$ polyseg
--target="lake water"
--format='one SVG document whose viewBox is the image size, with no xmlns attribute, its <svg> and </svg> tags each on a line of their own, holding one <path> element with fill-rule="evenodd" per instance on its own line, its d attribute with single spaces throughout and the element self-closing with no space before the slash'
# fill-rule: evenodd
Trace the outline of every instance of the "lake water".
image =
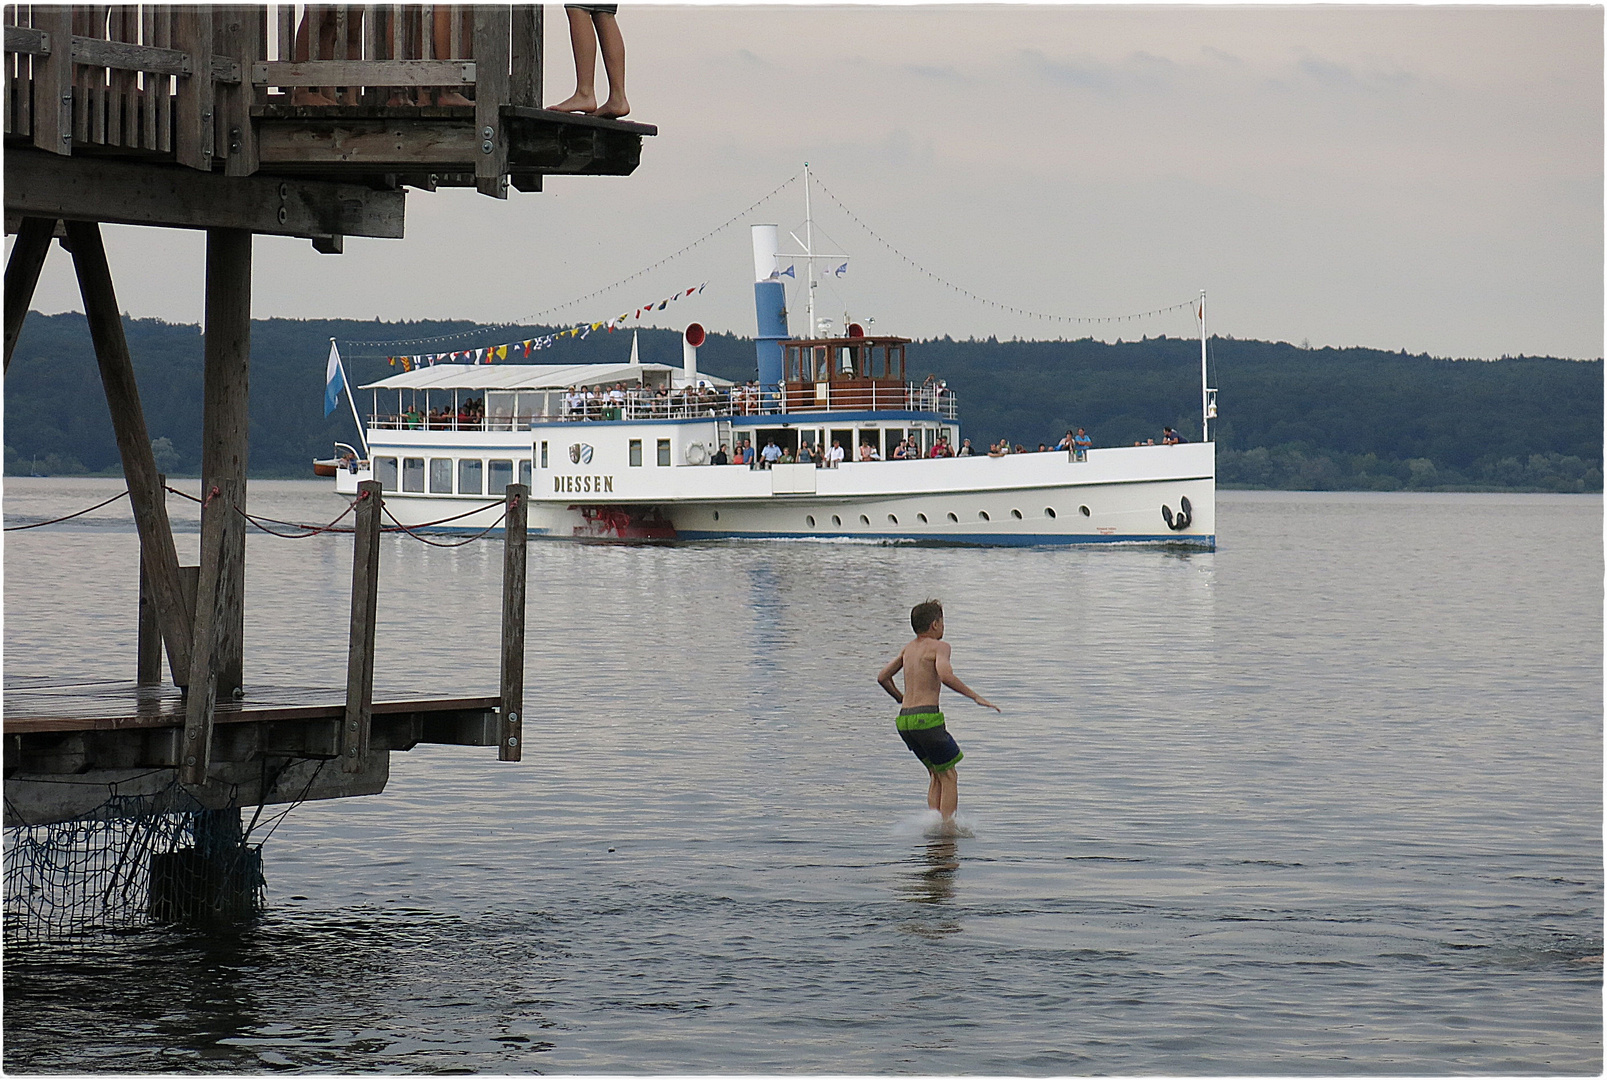
<svg viewBox="0 0 1607 1080">
<path fill-rule="evenodd" d="M 492 750 L 430 747 L 395 756 L 383 796 L 298 806 L 263 846 L 271 907 L 258 925 L 228 936 L 155 929 L 73 947 L 12 948 L 5 958 L 4 1066 L 8 1071 L 1184 1074 L 1600 1073 L 1602 1064 L 1602 503 L 1600 496 L 1221 493 L 1218 551 L 1000 550 L 777 542 L 628 547 L 532 544 L 525 761 L 499 764 Z M 5 536 L 5 673 L 133 677 L 136 545 L 125 503 L 68 524 Z M 377 688 L 385 691 L 495 692 L 501 542 L 443 551 L 391 536 L 383 541 Z M 344 685 L 350 538 L 289 540 L 249 538 L 247 682 Z M 946 694 L 970 837 L 948 842 L 922 834 L 925 773 L 899 741 L 875 672 L 908 639 L 907 609 L 930 595 L 943 598 L 957 673 L 1004 708 L 1002 717 Z M 48 518 L 114 493 L 117 481 L 6 479 L 6 523 Z M 340 505 L 317 483 L 253 483 L 252 509 L 291 520 L 329 520 Z M 196 544 L 193 514 L 173 500 L 185 562 Z"/>
</svg>

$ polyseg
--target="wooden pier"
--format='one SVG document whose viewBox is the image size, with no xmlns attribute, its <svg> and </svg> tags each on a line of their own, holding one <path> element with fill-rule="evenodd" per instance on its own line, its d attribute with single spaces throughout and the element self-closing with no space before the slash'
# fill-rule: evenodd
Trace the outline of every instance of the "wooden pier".
<svg viewBox="0 0 1607 1080">
<path fill-rule="evenodd" d="M 496 5 L 12 5 L 4 7 L 4 228 L 17 236 L 5 273 L 4 358 L 7 368 L 48 249 L 58 239 L 73 259 L 120 453 L 140 543 L 141 642 L 128 684 L 78 684 L 51 678 L 7 683 L 4 707 L 6 826 L 55 822 L 90 814 L 108 789 L 128 794 L 178 785 L 208 810 L 374 793 L 385 787 L 389 754 L 429 742 L 498 747 L 499 759 L 517 761 L 522 751 L 526 488 L 508 487 L 501 683 L 495 696 L 373 701 L 374 624 L 383 497 L 377 484 L 364 484 L 358 500 L 347 686 L 343 692 L 253 685 L 244 634 L 252 241 L 255 234 L 305 237 L 322 253 L 340 253 L 345 236 L 402 238 L 407 190 L 468 186 L 496 199 L 540 190 L 545 175 L 629 175 L 653 126 L 542 109 L 543 21 L 540 7 Z M 202 515 L 199 565 L 180 565 L 100 231 L 102 222 L 206 230 Z"/>
</svg>

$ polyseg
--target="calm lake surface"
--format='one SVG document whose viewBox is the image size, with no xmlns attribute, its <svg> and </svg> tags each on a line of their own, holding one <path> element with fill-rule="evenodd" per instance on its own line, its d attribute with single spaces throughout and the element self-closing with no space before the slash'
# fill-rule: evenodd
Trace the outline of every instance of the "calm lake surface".
<svg viewBox="0 0 1607 1080">
<path fill-rule="evenodd" d="M 271 908 L 258 926 L 220 937 L 158 928 L 79 946 L 11 948 L 4 963 L 6 1071 L 1185 1074 L 1598 1074 L 1602 1069 L 1602 502 L 1599 496 L 1226 493 L 1219 495 L 1220 550 L 988 550 L 769 541 L 654 548 L 532 544 L 525 762 L 497 763 L 494 750 L 430 747 L 395 756 L 383 796 L 299 806 L 280 821 L 263 847 Z M 133 678 L 137 545 L 125 502 L 75 522 L 5 536 L 5 674 Z M 444 551 L 392 536 L 383 540 L 377 692 L 495 692 L 501 541 Z M 247 682 L 343 686 L 351 540 L 253 536 L 249 539 Z M 899 741 L 875 672 L 909 637 L 907 609 L 931 595 L 943 598 L 957 673 L 1004 708 L 1002 717 L 946 694 L 951 729 L 964 749 L 960 803 L 975 837 L 943 842 L 921 833 L 926 774 Z M 119 480 L 6 479 L 7 525 L 80 509 L 118 490 Z M 329 520 L 341 506 L 320 483 L 256 482 L 251 509 L 295 521 Z M 173 499 L 183 559 L 194 560 L 195 516 Z"/>
</svg>

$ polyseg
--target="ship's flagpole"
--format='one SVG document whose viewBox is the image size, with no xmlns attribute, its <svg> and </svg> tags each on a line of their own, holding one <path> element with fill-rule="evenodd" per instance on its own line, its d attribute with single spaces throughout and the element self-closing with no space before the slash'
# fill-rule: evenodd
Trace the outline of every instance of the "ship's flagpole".
<svg viewBox="0 0 1607 1080">
<path fill-rule="evenodd" d="M 336 339 L 331 337 L 331 349 L 334 354 L 336 364 L 340 367 L 341 380 L 356 426 L 359 440 L 362 447 L 365 459 L 370 456 L 363 423 L 356 407 L 351 390 L 351 383 L 344 370 L 343 360 L 339 356 L 336 346 Z"/>
</svg>

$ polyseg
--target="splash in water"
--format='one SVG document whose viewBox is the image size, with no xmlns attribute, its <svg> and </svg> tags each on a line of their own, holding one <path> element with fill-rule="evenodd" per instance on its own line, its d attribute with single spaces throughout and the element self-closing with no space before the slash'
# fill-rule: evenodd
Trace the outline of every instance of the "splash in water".
<svg viewBox="0 0 1607 1080">
<path fill-rule="evenodd" d="M 949 837 L 974 838 L 979 822 L 976 815 L 963 811 L 957 811 L 952 821 L 945 823 L 940 812 L 932 809 L 926 809 L 900 819 L 894 826 L 894 835 L 901 838 L 924 837 Z"/>
</svg>

